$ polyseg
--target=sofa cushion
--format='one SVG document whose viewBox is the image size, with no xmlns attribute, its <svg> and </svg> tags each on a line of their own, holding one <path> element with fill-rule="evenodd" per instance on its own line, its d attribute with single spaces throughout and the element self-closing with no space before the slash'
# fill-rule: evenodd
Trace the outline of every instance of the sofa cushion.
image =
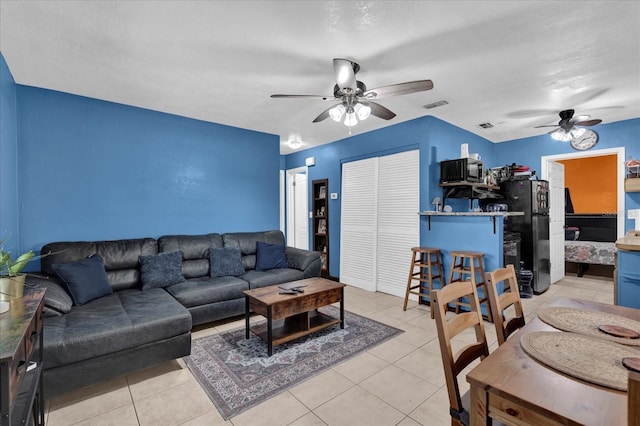
<svg viewBox="0 0 640 426">
<path fill-rule="evenodd" d="M 242 265 L 241 253 L 239 249 L 230 247 L 216 248 L 213 247 L 209 249 L 210 263 L 210 273 L 211 277 L 234 276 L 238 276 L 244 274 L 245 271 Z"/>
<path fill-rule="evenodd" d="M 295 269 L 274 269 L 266 271 L 256 271 L 258 270 L 247 271 L 241 278 L 249 282 L 250 289 L 253 289 L 267 286 L 280 284 L 303 279 L 304 277 L 302 271 Z"/>
<path fill-rule="evenodd" d="M 182 265 L 184 277 L 188 279 L 193 278 L 206 277 L 210 276 L 209 248 L 214 247 L 219 248 L 224 247 L 221 234 L 212 233 L 201 235 L 170 235 L 159 238 L 158 243 L 159 251 L 164 252 L 181 251 L 183 254 L 183 263 Z"/>
<path fill-rule="evenodd" d="M 63 282 L 72 298 L 75 305 L 82 305 L 90 301 L 112 293 L 113 291 L 107 277 L 101 256 L 97 255 L 93 255 L 85 259 L 75 262 L 53 264 L 52 267 Z"/>
<path fill-rule="evenodd" d="M 147 290 L 153 288 L 161 288 L 184 281 L 184 277 L 182 271 L 182 253 L 178 251 L 174 252 L 162 253 L 150 256 L 140 256 L 141 270 L 142 290 Z"/>
<path fill-rule="evenodd" d="M 240 298 L 244 297 L 243 291 L 248 290 L 249 286 L 247 282 L 239 278 L 228 276 L 223 277 L 191 279 L 181 283 L 172 285 L 165 289 L 179 302 L 184 306 L 189 308 L 212 303 Z"/>
<path fill-rule="evenodd" d="M 274 269 L 288 268 L 288 266 L 284 245 L 276 244 L 269 244 L 257 241 L 256 265 L 255 269 L 258 271 L 264 271 Z"/>
<path fill-rule="evenodd" d="M 133 289 L 120 291 L 73 308 L 69 314 L 48 318 L 44 323 L 44 363 L 46 369 L 68 364 L 140 346 L 187 333 L 191 330 L 191 314 L 163 289 L 153 289 L 144 291 Z"/>
</svg>

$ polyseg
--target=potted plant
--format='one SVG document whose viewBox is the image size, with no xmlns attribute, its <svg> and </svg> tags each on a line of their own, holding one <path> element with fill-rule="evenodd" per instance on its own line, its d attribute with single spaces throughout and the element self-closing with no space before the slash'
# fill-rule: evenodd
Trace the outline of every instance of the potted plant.
<svg viewBox="0 0 640 426">
<path fill-rule="evenodd" d="M 14 261 L 10 252 L 5 251 L 0 241 L 0 300 L 5 300 L 18 297 L 22 297 L 26 275 L 20 273 L 27 263 L 34 258 L 35 253 L 31 250 L 19 256 Z"/>
</svg>

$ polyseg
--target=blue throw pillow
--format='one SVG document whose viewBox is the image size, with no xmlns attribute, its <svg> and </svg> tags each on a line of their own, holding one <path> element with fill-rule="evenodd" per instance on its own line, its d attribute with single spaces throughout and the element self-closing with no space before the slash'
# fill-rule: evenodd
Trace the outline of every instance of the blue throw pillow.
<svg viewBox="0 0 640 426">
<path fill-rule="evenodd" d="M 146 290 L 154 288 L 163 288 L 167 286 L 185 281 L 182 269 L 182 252 L 176 251 L 167 253 L 160 253 L 156 255 L 140 256 L 139 260 L 141 264 L 141 272 L 142 290 Z"/>
<path fill-rule="evenodd" d="M 93 255 L 85 259 L 76 262 L 64 263 L 53 263 L 52 268 L 60 278 L 66 287 L 73 300 L 74 305 L 82 305 L 92 300 L 111 294 L 113 291 L 107 277 L 102 258 L 98 255 Z"/>
<path fill-rule="evenodd" d="M 260 271 L 275 269 L 287 268 L 289 267 L 286 256 L 284 245 L 263 243 L 265 242 L 257 241 L 257 252 L 256 265 L 255 270 Z"/>
<path fill-rule="evenodd" d="M 245 272 L 242 262 L 241 251 L 237 248 L 226 247 L 224 248 L 216 248 L 212 247 L 209 249 L 210 265 L 210 277 L 235 276 L 243 275 Z"/>
</svg>

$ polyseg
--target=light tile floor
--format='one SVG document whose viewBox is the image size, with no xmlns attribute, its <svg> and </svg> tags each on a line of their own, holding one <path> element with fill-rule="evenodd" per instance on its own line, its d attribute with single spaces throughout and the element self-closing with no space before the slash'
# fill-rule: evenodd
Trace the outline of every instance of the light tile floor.
<svg viewBox="0 0 640 426">
<path fill-rule="evenodd" d="M 46 400 L 46 424 L 50 426 L 91 425 L 225 425 L 232 426 L 255 425 L 403 425 L 449 425 L 448 401 L 434 319 L 430 318 L 428 307 L 411 302 L 406 312 L 402 310 L 402 298 L 379 293 L 373 293 L 347 286 L 345 293 L 345 308 L 351 311 L 402 329 L 404 333 L 316 376 L 227 421 L 224 420 L 181 360 L 177 360 L 93 386 Z M 534 318 L 537 311 L 556 297 L 563 296 L 613 304 L 613 283 L 611 279 L 587 276 L 580 278 L 568 276 L 541 295 L 523 301 L 527 320 Z M 214 323 L 194 331 L 193 338 L 244 325 L 243 318 Z M 493 324 L 484 323 L 491 351 L 498 345 Z M 462 393 L 469 387 L 462 378 L 459 382 Z M 465 336 L 461 336 L 453 347 L 464 344 Z"/>
</svg>

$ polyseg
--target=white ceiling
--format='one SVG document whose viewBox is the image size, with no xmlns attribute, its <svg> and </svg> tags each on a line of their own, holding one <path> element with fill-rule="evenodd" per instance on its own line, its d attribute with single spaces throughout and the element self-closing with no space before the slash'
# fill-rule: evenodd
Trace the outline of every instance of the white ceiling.
<svg viewBox="0 0 640 426">
<path fill-rule="evenodd" d="M 357 76 L 370 88 L 420 79 L 432 79 L 435 89 L 378 101 L 398 115 L 388 122 L 372 116 L 352 129 L 354 135 L 429 114 L 496 142 L 543 134 L 547 131 L 533 126 L 559 122 L 558 111 L 569 108 L 602 119 L 605 123 L 640 117 L 640 1 L 190 1 L 0 1 L 0 47 L 16 82 L 279 135 L 283 155 L 293 151 L 285 144 L 290 137 L 302 140 L 302 149 L 348 137 L 348 127 L 330 120 L 312 124 L 312 120 L 332 103 L 313 99 L 272 99 L 269 94 L 280 93 L 332 95 L 334 82 L 332 58 L 348 58 L 362 66 Z M 428 111 L 421 106 L 442 99 L 450 104 Z M 486 130 L 477 126 L 486 121 L 496 126 Z"/>
</svg>

